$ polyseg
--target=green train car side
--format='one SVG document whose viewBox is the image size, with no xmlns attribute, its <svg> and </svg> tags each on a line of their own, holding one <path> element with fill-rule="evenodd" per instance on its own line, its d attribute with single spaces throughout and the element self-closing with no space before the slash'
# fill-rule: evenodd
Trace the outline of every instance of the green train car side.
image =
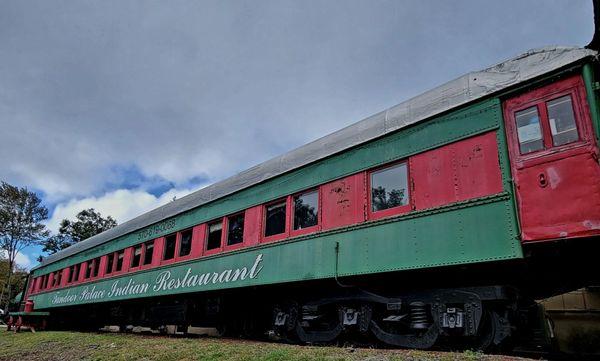
<svg viewBox="0 0 600 361">
<path fill-rule="evenodd" d="M 411 109 L 412 103 L 366 120 L 367 126 L 382 119 L 383 130 L 372 137 L 358 127 L 355 135 L 366 140 L 203 203 L 88 248 L 49 260 L 32 271 L 26 298 L 34 301 L 36 310 L 50 311 L 55 325 L 97 327 L 111 321 L 116 324 L 179 325 L 208 324 L 242 333 L 270 330 L 279 337 L 309 342 L 329 342 L 343 335 L 372 333 L 381 342 L 402 347 L 429 348 L 445 339 L 465 339 L 480 348 L 499 346 L 511 337 L 525 338 L 537 325 L 523 324 L 517 313 L 529 313 L 532 299 L 598 279 L 590 256 L 598 249 L 600 189 L 597 149 L 599 118 L 594 73 L 597 66 L 594 51 L 579 49 L 547 49 L 528 55 L 541 57 L 528 79 L 511 79 L 501 86 L 492 86 L 476 98 L 457 101 L 444 85 L 427 97 L 428 106 L 441 110 L 430 116 L 423 108 Z M 485 74 L 500 73 L 510 66 L 532 66 L 526 55 L 485 70 Z M 470 84 L 462 90 L 468 95 L 479 75 L 467 75 Z M 580 177 L 590 180 L 579 185 L 561 181 Z M 554 210 L 547 197 L 559 201 Z M 391 121 L 404 122 L 401 126 L 389 127 Z M 569 198 L 579 203 L 569 207 Z"/>
</svg>

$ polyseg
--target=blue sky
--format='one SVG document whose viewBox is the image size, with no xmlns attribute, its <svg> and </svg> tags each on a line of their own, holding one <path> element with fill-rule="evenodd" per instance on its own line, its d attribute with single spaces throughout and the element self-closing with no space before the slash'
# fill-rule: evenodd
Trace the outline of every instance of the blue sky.
<svg viewBox="0 0 600 361">
<path fill-rule="evenodd" d="M 534 1 L 182 1 L 3 1 L 0 7 L 0 179 L 39 192 L 52 215 L 47 226 L 55 232 L 60 219 L 73 217 L 81 209 L 92 207 L 123 222 L 146 211 L 359 120 L 467 72 L 486 67 L 527 50 L 548 45 L 587 45 L 593 34 L 592 0 Z M 20 263 L 30 267 L 41 248 L 31 246 L 20 258 Z"/>
</svg>

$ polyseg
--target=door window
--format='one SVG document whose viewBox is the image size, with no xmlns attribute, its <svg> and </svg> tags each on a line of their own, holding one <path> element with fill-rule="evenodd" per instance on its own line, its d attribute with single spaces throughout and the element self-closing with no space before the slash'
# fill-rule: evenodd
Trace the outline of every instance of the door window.
<svg viewBox="0 0 600 361">
<path fill-rule="evenodd" d="M 519 101 L 512 101 L 516 106 L 511 109 L 511 122 L 516 128 L 516 135 L 518 142 L 518 150 L 520 155 L 528 155 L 532 153 L 546 151 L 581 141 L 583 137 L 576 111 L 576 104 L 574 100 L 578 97 L 575 89 L 559 89 L 551 87 L 546 87 L 532 92 L 520 97 Z M 527 95 L 531 95 L 531 99 L 526 99 Z"/>
<path fill-rule="evenodd" d="M 578 131 L 573 110 L 572 100 L 569 94 L 547 102 L 548 118 L 554 146 L 559 146 L 571 143 L 579 140 Z"/>
<path fill-rule="evenodd" d="M 543 135 L 537 106 L 535 106 L 516 112 L 515 115 L 520 151 L 521 154 L 526 154 L 544 149 Z"/>
</svg>

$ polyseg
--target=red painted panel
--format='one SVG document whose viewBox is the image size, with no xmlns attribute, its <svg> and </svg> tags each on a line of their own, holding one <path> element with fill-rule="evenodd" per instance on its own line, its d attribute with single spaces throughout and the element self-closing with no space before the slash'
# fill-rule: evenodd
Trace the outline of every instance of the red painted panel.
<svg viewBox="0 0 600 361">
<path fill-rule="evenodd" d="M 206 225 L 202 224 L 194 227 L 192 237 L 192 247 L 190 255 L 191 258 L 197 258 L 202 256 L 204 248 L 204 237 L 206 230 L 205 231 Z"/>
<path fill-rule="evenodd" d="M 63 287 L 67 285 L 68 283 L 69 278 L 70 274 L 70 268 L 68 267 L 62 270 L 61 284 L 60 287 Z"/>
<path fill-rule="evenodd" d="M 104 278 L 105 276 L 108 259 L 108 256 L 106 255 L 100 257 L 100 261 L 98 273 L 98 278 Z"/>
<path fill-rule="evenodd" d="M 32 277 L 29 281 L 29 286 L 25 295 L 24 299 L 27 299 L 27 295 L 28 296 L 35 292 L 36 279 Z"/>
<path fill-rule="evenodd" d="M 80 265 L 78 278 L 77 280 L 78 284 L 79 282 L 83 282 L 85 278 L 85 275 L 87 266 L 87 262 L 82 262 Z"/>
<path fill-rule="evenodd" d="M 453 153 L 449 145 L 429 151 L 413 156 L 410 161 L 410 168 L 414 183 L 414 187 L 412 196 L 416 209 L 424 209 L 431 208 L 454 202 L 457 200 L 454 183 Z"/>
<path fill-rule="evenodd" d="M 252 246 L 258 244 L 260 239 L 262 227 L 262 210 L 264 206 L 260 205 L 247 209 L 245 213 L 244 224 L 244 233 L 243 237 L 245 246 Z"/>
<path fill-rule="evenodd" d="M 502 191 L 502 180 L 499 166 L 497 141 L 495 131 L 470 138 L 413 156 L 410 162 L 412 178 L 414 183 L 413 198 L 416 209 L 426 209 L 466 200 L 499 193 Z"/>
<path fill-rule="evenodd" d="M 155 239 L 155 242 L 153 256 L 151 266 L 152 268 L 157 267 L 161 264 L 162 258 L 164 251 L 164 249 L 165 237 L 160 237 Z"/>
<path fill-rule="evenodd" d="M 364 173 L 359 173 L 321 186 L 321 209 L 322 229 L 325 230 L 345 226 L 362 222 L 365 220 L 365 195 L 366 189 Z"/>
<path fill-rule="evenodd" d="M 116 272 L 117 274 L 124 273 L 128 272 L 130 268 L 133 251 L 133 247 L 129 247 L 124 250 L 124 256 L 123 261 L 122 268 L 120 272 Z"/>
<path fill-rule="evenodd" d="M 49 274 L 48 284 L 48 288 L 51 289 L 53 285 L 54 277 L 54 272 L 53 272 Z"/>
<path fill-rule="evenodd" d="M 458 201 L 466 200 L 499 193 L 503 191 L 502 179 L 499 164 L 496 132 L 492 132 L 467 139 L 453 144 L 456 173 L 456 192 Z"/>
</svg>

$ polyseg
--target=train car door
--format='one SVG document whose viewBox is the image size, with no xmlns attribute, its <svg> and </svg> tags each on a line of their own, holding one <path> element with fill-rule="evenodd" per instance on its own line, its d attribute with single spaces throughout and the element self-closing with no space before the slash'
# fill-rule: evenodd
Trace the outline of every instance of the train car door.
<svg viewBox="0 0 600 361">
<path fill-rule="evenodd" d="M 509 151 L 517 196 L 523 242 L 587 236 L 600 233 L 600 169 L 598 161 L 598 150 L 593 134 L 583 81 L 580 76 L 573 76 L 509 99 L 504 104 L 504 111 Z"/>
</svg>

